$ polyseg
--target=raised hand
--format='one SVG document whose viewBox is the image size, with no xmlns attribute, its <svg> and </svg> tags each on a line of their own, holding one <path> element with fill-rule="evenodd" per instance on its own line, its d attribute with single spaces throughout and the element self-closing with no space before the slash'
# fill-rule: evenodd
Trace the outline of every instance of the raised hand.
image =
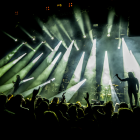
<svg viewBox="0 0 140 140">
<path fill-rule="evenodd" d="M 88 92 L 85 94 L 88 96 L 83 98 L 87 101 L 89 100 L 89 93 Z"/>
<path fill-rule="evenodd" d="M 33 93 L 33 97 L 35 97 L 38 93 L 40 89 L 40 86 L 38 90 L 36 89 L 34 89 Z"/>
<path fill-rule="evenodd" d="M 63 95 L 67 92 L 63 93 L 62 98 L 65 99 L 65 95 Z"/>
</svg>

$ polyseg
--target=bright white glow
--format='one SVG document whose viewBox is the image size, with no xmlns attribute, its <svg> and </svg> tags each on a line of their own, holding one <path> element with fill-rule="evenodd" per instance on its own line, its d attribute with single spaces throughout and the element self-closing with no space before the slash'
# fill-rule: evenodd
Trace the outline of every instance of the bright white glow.
<svg viewBox="0 0 140 140">
<path fill-rule="evenodd" d="M 84 35 L 83 38 L 86 38 L 86 35 Z"/>
<path fill-rule="evenodd" d="M 35 50 L 34 51 L 35 53 Z"/>
<path fill-rule="evenodd" d="M 110 37 L 110 34 L 107 34 L 107 37 Z"/>
<path fill-rule="evenodd" d="M 22 82 L 26 82 L 35 78 L 34 77 L 27 79 L 22 81 Z"/>
<path fill-rule="evenodd" d="M 17 39 L 14 40 L 17 41 Z"/>
<path fill-rule="evenodd" d="M 79 49 L 76 43 L 76 39 L 74 42 L 74 46 L 75 46 L 78 51 Z"/>
<path fill-rule="evenodd" d="M 67 89 L 71 87 L 79 82 L 80 82 L 82 69 L 84 57 L 85 52 L 84 51 L 79 62 L 77 66 L 71 79 L 67 87 Z"/>
<path fill-rule="evenodd" d="M 55 80 L 55 78 L 52 79 L 48 81 L 43 84 L 40 85 L 40 87 L 41 87 L 49 83 L 50 83 L 50 82 Z"/>
<path fill-rule="evenodd" d="M 55 37 L 50 38 L 53 40 L 54 38 Z"/>
<path fill-rule="evenodd" d="M 120 49 L 120 47 L 117 48 Z"/>
<path fill-rule="evenodd" d="M 24 54 L 14 61 L 13 60 L 13 64 L 17 63 L 20 59 L 26 55 L 28 53 L 26 53 Z"/>
<path fill-rule="evenodd" d="M 61 52 L 60 52 L 57 57 L 53 60 L 52 64 L 55 65 L 57 61 L 61 54 Z"/>
<path fill-rule="evenodd" d="M 34 59 L 32 63 L 35 63 L 43 54 L 42 52 L 38 57 Z"/>
</svg>

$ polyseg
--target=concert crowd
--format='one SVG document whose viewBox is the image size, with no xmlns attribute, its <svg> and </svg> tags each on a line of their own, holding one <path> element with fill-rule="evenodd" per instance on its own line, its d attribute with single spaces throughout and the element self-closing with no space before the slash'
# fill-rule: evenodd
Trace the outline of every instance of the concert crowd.
<svg viewBox="0 0 140 140">
<path fill-rule="evenodd" d="M 11 94 L 7 96 L 2 93 L 0 95 L 0 119 L 1 121 L 0 126 L 1 139 L 13 139 L 11 138 L 18 139 L 103 139 L 105 138 L 110 139 L 114 138 L 119 139 L 133 138 L 133 139 L 137 138 L 138 132 L 139 126 L 140 122 L 139 117 L 140 119 L 140 107 L 134 105 L 131 109 L 125 102 L 117 103 L 114 107 L 112 101 L 108 101 L 102 105 L 99 103 L 90 104 L 89 100 L 89 95 L 87 92 L 85 99 L 87 103 L 87 106 L 82 106 L 78 100 L 76 103 L 66 103 L 65 92 L 62 96 L 62 100 L 60 102 L 58 97 L 54 97 L 51 102 L 47 99 L 37 95 L 39 90 L 34 89 L 31 99 L 26 99 L 20 94 L 14 96 Z"/>
</svg>

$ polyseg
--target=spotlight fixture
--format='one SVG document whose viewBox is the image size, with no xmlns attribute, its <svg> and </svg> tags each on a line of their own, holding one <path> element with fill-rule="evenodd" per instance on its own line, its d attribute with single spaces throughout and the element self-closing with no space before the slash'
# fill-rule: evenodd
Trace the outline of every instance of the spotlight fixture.
<svg viewBox="0 0 140 140">
<path fill-rule="evenodd" d="M 107 37 L 110 37 L 110 34 L 108 32 Z"/>
<path fill-rule="evenodd" d="M 35 36 L 31 38 L 33 38 L 33 40 L 35 40 Z"/>
<path fill-rule="evenodd" d="M 42 43 L 45 43 L 47 41 L 42 41 Z"/>
<path fill-rule="evenodd" d="M 23 42 L 22 44 L 27 44 L 27 42 Z"/>
</svg>

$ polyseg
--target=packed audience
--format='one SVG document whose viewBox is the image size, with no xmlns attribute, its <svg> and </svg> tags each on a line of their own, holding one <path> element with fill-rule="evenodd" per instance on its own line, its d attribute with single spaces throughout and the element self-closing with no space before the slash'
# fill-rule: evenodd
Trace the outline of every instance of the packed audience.
<svg viewBox="0 0 140 140">
<path fill-rule="evenodd" d="M 86 97 L 83 98 L 87 101 L 87 106 L 82 106 L 80 102 L 72 103 L 66 103 L 65 94 L 63 94 L 61 102 L 60 103 L 59 98 L 55 97 L 51 102 L 47 99 L 37 95 L 39 91 L 34 89 L 32 99 L 25 99 L 21 94 L 14 96 L 12 94 L 7 96 L 1 93 L 0 96 L 0 117 L 1 121 L 0 125 L 1 139 L 7 139 L 11 138 L 18 139 L 74 139 L 106 139 L 104 138 L 111 139 L 115 138 L 118 139 L 122 139 L 131 138 L 135 139 L 139 128 L 140 120 L 139 122 L 140 112 L 140 107 L 133 106 L 131 109 L 125 102 L 117 103 L 114 108 L 112 101 L 107 102 L 102 105 L 99 103 L 90 104 L 89 99 L 89 94 L 87 93 Z"/>
</svg>

